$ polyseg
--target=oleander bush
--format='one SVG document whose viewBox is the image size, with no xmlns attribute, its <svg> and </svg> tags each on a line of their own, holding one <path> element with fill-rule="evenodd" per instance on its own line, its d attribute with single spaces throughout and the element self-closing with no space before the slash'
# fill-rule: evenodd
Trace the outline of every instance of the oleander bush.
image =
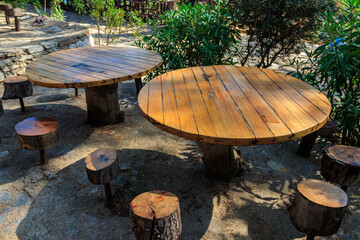
<svg viewBox="0 0 360 240">
<path fill-rule="evenodd" d="M 334 0 L 242 0 L 229 0 L 228 5 L 233 15 L 233 19 L 237 26 L 245 29 L 249 37 L 247 41 L 245 54 L 241 61 L 242 66 L 247 64 L 250 59 L 258 59 L 256 62 L 257 67 L 267 68 L 280 56 L 294 52 L 296 48 L 303 40 L 312 39 L 319 25 L 317 18 L 318 15 L 326 11 L 335 7 Z"/>
<path fill-rule="evenodd" d="M 325 90 L 333 106 L 332 115 L 339 122 L 342 139 L 342 144 L 347 144 L 360 146 L 360 20 L 360 1 L 356 0 L 342 0 L 340 10 L 333 12 L 326 12 L 320 19 L 322 23 L 319 35 L 322 45 L 312 52 L 308 52 L 308 58 L 303 61 L 296 59 L 291 60 L 290 65 L 294 66 L 296 70 L 292 75 L 306 81 L 321 90 Z"/>
<path fill-rule="evenodd" d="M 219 2 L 213 6 L 197 4 L 180 5 L 178 10 L 174 11 L 173 10 L 165 12 L 157 19 L 152 20 L 148 23 L 152 30 L 150 36 L 141 36 L 139 40 L 135 43 L 138 47 L 155 51 L 159 53 L 163 59 L 163 63 L 161 67 L 152 74 L 148 76 L 148 80 L 159 74 L 172 70 L 186 67 L 214 65 L 221 64 L 233 64 L 233 57 L 238 55 L 238 45 L 240 38 L 240 32 L 232 24 L 230 12 L 224 2 Z"/>
</svg>

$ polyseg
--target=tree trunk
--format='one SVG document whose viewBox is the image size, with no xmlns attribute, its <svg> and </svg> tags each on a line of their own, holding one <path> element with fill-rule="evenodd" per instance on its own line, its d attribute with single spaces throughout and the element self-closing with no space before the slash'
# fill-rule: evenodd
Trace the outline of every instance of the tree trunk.
<svg viewBox="0 0 360 240">
<path fill-rule="evenodd" d="M 10 77 L 4 80 L 4 89 L 5 87 L 4 93 L 2 99 L 7 100 L 7 99 L 11 99 L 24 98 L 32 95 L 33 93 L 32 83 L 24 76 L 19 75 L 19 76 L 14 77 Z"/>
<path fill-rule="evenodd" d="M 310 153 L 317 137 L 318 135 L 318 131 L 316 131 L 314 132 L 309 134 L 303 137 L 300 142 L 297 153 L 296 153 L 298 156 L 306 158 L 310 156 Z"/>
<path fill-rule="evenodd" d="M 4 114 L 3 105 L 1 99 L 0 100 L 0 116 Z"/>
<path fill-rule="evenodd" d="M 360 148 L 356 147 L 340 145 L 335 145 L 326 147 L 323 152 L 323 156 L 321 168 L 321 175 L 327 180 L 334 183 L 340 184 L 345 191 L 348 186 L 352 185 L 358 182 L 360 174 Z"/>
<path fill-rule="evenodd" d="M 244 168 L 243 159 L 242 159 L 240 151 L 236 150 L 233 146 L 227 145 L 221 145 L 206 143 L 198 142 L 199 147 L 203 151 L 204 155 L 202 159 L 207 170 L 210 175 L 216 178 L 229 179 L 239 174 Z"/>
<path fill-rule="evenodd" d="M 147 192 L 137 196 L 130 204 L 130 222 L 134 235 L 137 240 L 153 240 L 157 239 L 166 240 L 174 240 L 179 239 L 182 231 L 180 209 L 178 198 L 173 194 L 169 192 L 156 190 L 158 191 Z"/>
<path fill-rule="evenodd" d="M 135 79 L 136 91 L 137 95 L 138 95 L 143 85 L 142 86 L 142 82 L 141 78 L 137 78 Z"/>
<path fill-rule="evenodd" d="M 342 189 L 324 181 L 309 179 L 310 180 L 305 180 L 298 184 L 294 201 L 289 212 L 291 221 L 298 231 L 306 233 L 311 237 L 314 236 L 328 236 L 337 232 L 340 226 L 348 201 L 347 195 Z"/>
<path fill-rule="evenodd" d="M 117 88 L 118 84 L 116 82 L 115 84 L 107 85 L 97 87 L 85 88 L 88 113 L 88 120 L 91 124 L 100 126 L 104 125 L 115 124 L 124 121 L 124 113 L 120 111 L 119 100 L 118 101 Z"/>
</svg>

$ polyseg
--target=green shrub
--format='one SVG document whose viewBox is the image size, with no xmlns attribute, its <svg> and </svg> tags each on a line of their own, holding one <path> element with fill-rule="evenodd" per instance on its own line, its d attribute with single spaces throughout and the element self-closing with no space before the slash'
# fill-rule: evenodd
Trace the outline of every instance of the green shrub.
<svg viewBox="0 0 360 240">
<path fill-rule="evenodd" d="M 318 21 L 316 21 L 316 17 L 327 10 L 335 7 L 334 0 L 229 0 L 229 6 L 234 16 L 234 21 L 238 27 L 246 28 L 247 33 L 249 37 L 247 41 L 245 54 L 241 61 L 243 67 L 248 62 L 249 58 L 257 57 L 261 58 L 257 62 L 257 67 L 268 68 L 279 56 L 293 52 L 296 47 L 305 39 L 311 39 L 316 31 L 318 26 Z"/>
<path fill-rule="evenodd" d="M 224 3 L 219 3 L 213 6 L 197 4 L 181 5 L 177 11 L 169 11 L 164 13 L 160 17 L 149 22 L 149 25 L 152 29 L 150 36 L 143 36 L 135 43 L 138 47 L 152 50 L 159 53 L 163 58 L 163 65 L 148 78 L 151 78 L 167 71 L 186 67 L 214 65 L 221 64 L 233 64 L 233 56 L 237 55 L 238 48 L 237 47 L 240 36 L 239 31 L 231 25 L 230 12 Z"/>
<path fill-rule="evenodd" d="M 360 20 L 360 2 L 357 0 L 341 0 L 342 7 L 339 11 L 326 13 L 322 18 L 322 26 L 320 30 L 320 38 L 324 43 L 314 51 L 308 54 L 308 60 L 304 62 L 297 59 L 291 60 L 291 65 L 295 66 L 298 70 L 291 74 L 308 82 L 321 90 L 327 90 L 327 96 L 331 101 L 333 109 L 332 114 L 339 123 L 342 136 L 342 144 L 348 144 L 360 146 Z"/>
</svg>

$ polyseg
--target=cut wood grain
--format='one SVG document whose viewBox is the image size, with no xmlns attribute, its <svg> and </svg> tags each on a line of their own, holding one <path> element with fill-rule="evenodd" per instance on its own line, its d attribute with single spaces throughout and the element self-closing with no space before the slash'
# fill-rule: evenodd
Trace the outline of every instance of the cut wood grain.
<svg viewBox="0 0 360 240">
<path fill-rule="evenodd" d="M 20 144 L 21 148 L 29 150 L 40 150 L 40 156 L 42 164 L 47 163 L 44 150 L 53 146 L 59 141 L 60 137 L 60 131 L 58 122 L 56 119 L 43 117 L 38 118 L 33 116 L 33 118 L 29 118 L 15 125 L 15 131 L 17 135 L 17 138 Z"/>
<path fill-rule="evenodd" d="M 180 211 L 179 200 L 175 195 L 166 191 L 155 190 L 157 191 L 146 192 L 141 194 L 134 198 L 130 204 L 130 222 L 132 230 L 137 240 L 156 240 L 154 239 L 163 240 L 175 240 L 179 239 L 182 231 Z"/>
<path fill-rule="evenodd" d="M 293 77 L 284 77 L 276 72 L 269 70 L 231 66 L 210 66 L 206 67 L 196 67 L 177 70 L 158 76 L 143 87 L 138 96 L 139 107 L 143 115 L 156 126 L 161 129 L 182 137 L 201 142 L 228 145 L 245 145 L 268 144 L 286 141 L 307 135 L 319 129 L 326 123 L 332 108 L 325 96 L 308 85 Z M 302 86 L 298 90 L 296 86 Z"/>
<path fill-rule="evenodd" d="M 334 183 L 340 184 L 342 188 L 345 192 L 348 186 L 354 185 L 358 182 L 360 174 L 360 148 L 351 146 L 339 145 L 334 145 L 332 146 L 328 146 L 324 149 L 321 170 L 321 175 L 327 180 Z"/>
<path fill-rule="evenodd" d="M 339 228 L 346 208 L 348 204 L 348 198 L 345 192 L 341 189 L 329 183 L 323 181 L 312 179 L 302 181 L 298 185 L 294 201 L 290 208 L 289 215 L 290 213 L 290 218 L 294 226 L 300 231 L 308 234 L 308 239 L 314 239 L 314 236 L 328 236 L 337 232 Z"/>
</svg>

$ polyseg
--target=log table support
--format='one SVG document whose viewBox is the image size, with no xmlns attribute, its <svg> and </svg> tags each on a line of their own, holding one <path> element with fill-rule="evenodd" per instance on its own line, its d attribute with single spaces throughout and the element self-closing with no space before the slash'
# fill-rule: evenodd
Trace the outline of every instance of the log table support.
<svg viewBox="0 0 360 240">
<path fill-rule="evenodd" d="M 244 168 L 243 161 L 240 151 L 236 150 L 233 146 L 229 145 L 223 145 L 213 144 L 207 143 L 197 142 L 200 148 L 204 154 L 202 159 L 207 170 L 210 175 L 216 178 L 229 179 L 235 176 L 241 172 Z"/>
<path fill-rule="evenodd" d="M 118 83 L 114 84 L 87 88 L 85 88 L 88 113 L 88 120 L 90 124 L 101 126 L 111 124 L 115 124 L 124 121 L 124 112 L 120 111 L 120 107 L 117 92 Z"/>
<path fill-rule="evenodd" d="M 75 88 L 75 97 L 78 97 L 79 95 L 78 88 Z"/>
<path fill-rule="evenodd" d="M 0 98 L 0 100 L 0 116 L 4 114 L 4 113 L 2 102 Z"/>
<path fill-rule="evenodd" d="M 137 95 L 138 95 L 143 85 L 142 86 L 142 82 L 141 78 L 136 78 L 135 81 L 136 87 L 136 91 Z"/>
</svg>

